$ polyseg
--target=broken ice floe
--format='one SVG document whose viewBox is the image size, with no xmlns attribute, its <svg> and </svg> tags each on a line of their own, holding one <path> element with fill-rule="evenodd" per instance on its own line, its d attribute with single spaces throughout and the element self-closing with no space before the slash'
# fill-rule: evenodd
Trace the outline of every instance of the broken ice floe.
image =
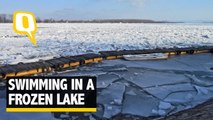
<svg viewBox="0 0 213 120">
<path fill-rule="evenodd" d="M 120 78 L 118 77 L 120 76 L 118 76 L 114 74 L 102 74 L 104 75 L 99 75 L 97 78 L 97 88 L 105 88 L 109 85 L 114 81 Z"/>
<path fill-rule="evenodd" d="M 125 91 L 125 85 L 120 83 L 114 83 L 112 84 L 108 87 L 107 88 L 102 90 L 100 94 L 98 94 L 98 96 L 97 100 L 98 104 L 112 104 L 121 105 L 123 100 L 123 95 Z"/>
<path fill-rule="evenodd" d="M 177 56 L 172 58 L 165 61 L 129 61 L 119 60 L 103 61 L 102 63 L 89 66 L 80 67 L 77 71 L 68 71 L 64 73 L 59 73 L 58 75 L 74 76 L 77 75 L 92 75 L 97 76 L 97 86 L 98 90 L 97 97 L 97 112 L 85 114 L 87 116 L 91 119 L 97 119 L 110 118 L 119 114 L 137 115 L 145 117 L 156 116 L 163 116 L 177 112 L 186 109 L 193 107 L 206 101 L 209 99 L 213 99 L 213 72 L 206 69 L 213 66 L 213 61 L 210 61 L 213 57 L 211 54 L 203 54 L 199 55 Z M 18 120 L 23 119 L 14 114 L 7 114 L 4 112 L 0 112 L 1 116 L 5 117 L 6 116 L 11 115 L 10 118 L 15 118 Z M 51 118 L 51 114 L 46 114 L 38 113 L 36 118 L 41 114 L 41 120 L 42 118 L 46 119 Z M 5 91 L 0 90 L 0 95 L 4 96 L 0 101 L 0 104 L 6 103 L 5 99 Z M 30 113 L 26 115 L 33 116 L 35 115 Z M 75 114 L 74 116 L 70 116 L 70 118 L 77 116 Z M 199 62 L 196 60 L 200 60 Z"/>
<path fill-rule="evenodd" d="M 167 85 L 155 87 L 145 88 L 144 90 L 148 92 L 158 98 L 162 100 L 164 99 L 171 94 L 176 92 L 179 91 L 179 92 L 184 91 L 182 92 L 186 91 L 190 91 L 188 92 L 193 91 L 195 91 L 194 87 L 189 83 L 178 83 L 180 84 L 175 84 L 171 85 L 167 84 Z"/>
<path fill-rule="evenodd" d="M 166 85 L 176 84 L 181 83 L 185 83 L 191 81 L 188 78 L 183 75 L 176 74 L 174 73 L 158 72 L 148 71 L 148 70 L 142 74 L 135 76 L 133 76 L 132 74 L 131 79 L 126 79 L 129 81 L 141 87 L 142 88 L 150 87 L 154 87 Z M 125 79 L 125 76 L 124 77 Z"/>
<path fill-rule="evenodd" d="M 144 94 L 142 95 L 128 95 L 128 93 L 125 97 L 123 104 L 123 106 L 122 113 L 125 114 L 130 114 L 142 116 L 146 117 L 154 115 L 152 113 L 153 108 L 154 109 L 157 109 L 159 101 L 155 98 L 149 95 Z"/>
<path fill-rule="evenodd" d="M 104 112 L 103 117 L 108 118 L 109 118 L 121 112 L 121 105 L 123 101 L 123 97 L 125 90 L 125 85 L 120 83 L 114 83 L 112 84 L 108 87 L 107 88 L 102 90 L 100 94 L 98 95 L 97 102 L 99 104 L 103 104 L 104 106 Z"/>
</svg>

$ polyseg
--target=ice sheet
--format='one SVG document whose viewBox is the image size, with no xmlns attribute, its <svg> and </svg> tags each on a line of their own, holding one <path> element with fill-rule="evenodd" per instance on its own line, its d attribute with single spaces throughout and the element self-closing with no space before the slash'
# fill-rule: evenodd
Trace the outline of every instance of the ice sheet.
<svg viewBox="0 0 213 120">
<path fill-rule="evenodd" d="M 38 25 L 38 31 L 35 35 L 36 39 L 37 39 L 38 47 L 34 47 L 25 35 L 19 35 L 13 32 L 12 24 L 0 24 L 0 37 L 1 41 L 0 48 L 0 64 L 7 64 L 20 62 L 24 62 L 28 60 L 32 61 L 32 59 L 36 60 L 40 59 L 44 59 L 46 57 L 55 57 L 62 56 L 73 55 L 91 52 L 97 53 L 98 51 L 113 50 L 133 49 L 156 48 L 187 47 L 192 46 L 213 45 L 213 24 L 147 24 L 138 24 L 116 23 L 112 24 L 108 23 L 99 24 L 91 23 L 83 24 L 85 23 L 64 23 L 58 24 L 56 23 L 52 24 L 42 23 Z"/>
<path fill-rule="evenodd" d="M 123 105 L 122 113 L 125 114 L 132 114 L 146 117 L 151 116 L 153 115 L 152 111 L 153 109 L 157 109 L 159 103 L 158 103 L 159 101 L 151 96 L 147 95 L 143 94 L 145 95 L 126 95 L 125 98 Z"/>
</svg>

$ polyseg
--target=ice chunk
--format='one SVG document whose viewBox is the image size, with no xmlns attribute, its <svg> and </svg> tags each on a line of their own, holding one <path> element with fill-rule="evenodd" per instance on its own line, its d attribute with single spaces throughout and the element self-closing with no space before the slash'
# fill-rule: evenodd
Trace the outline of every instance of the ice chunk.
<svg viewBox="0 0 213 120">
<path fill-rule="evenodd" d="M 153 114 L 162 116 L 166 115 L 166 112 L 163 110 L 157 110 L 153 109 L 152 112 Z"/>
<path fill-rule="evenodd" d="M 103 117 L 106 118 L 110 118 L 115 115 L 116 115 L 121 112 L 121 106 L 112 105 L 106 104 L 105 103 L 104 108 L 105 106 L 104 113 Z"/>
<path fill-rule="evenodd" d="M 128 95 L 128 93 L 125 97 L 125 99 L 123 105 L 122 113 L 125 114 L 129 114 L 142 116 L 147 117 L 153 115 L 152 111 L 153 109 L 157 109 L 158 105 L 158 101 L 157 99 L 152 97 L 153 96 L 145 95 L 146 94 L 142 95 Z"/>
<path fill-rule="evenodd" d="M 126 94 L 131 95 L 137 95 L 132 89 L 127 91 L 126 90 Z"/>
<path fill-rule="evenodd" d="M 185 99 L 190 100 L 194 99 L 193 98 L 193 95 L 190 93 L 188 93 L 185 98 Z"/>
<path fill-rule="evenodd" d="M 120 78 L 118 77 L 120 76 L 118 76 L 114 74 L 102 74 L 104 75 L 99 75 L 97 78 L 97 88 L 105 88 L 109 85 L 114 81 Z"/>
<path fill-rule="evenodd" d="M 185 97 L 190 93 L 192 96 L 196 96 L 197 92 L 195 91 L 179 91 L 177 92 L 172 93 L 167 97 L 165 97 L 167 98 L 163 100 L 166 102 L 168 102 L 174 104 L 186 104 L 191 102 L 194 97 L 192 98 Z"/>
<path fill-rule="evenodd" d="M 162 101 L 161 100 L 158 106 L 158 109 L 153 109 L 152 112 L 154 115 L 158 115 L 162 116 L 166 115 L 169 111 L 172 111 L 170 110 L 174 108 L 170 103 Z"/>
<path fill-rule="evenodd" d="M 198 95 L 203 95 L 201 94 L 206 95 L 208 94 L 208 89 L 204 88 L 206 87 L 202 87 L 195 85 L 194 86 L 196 89 L 198 93 Z"/>
<path fill-rule="evenodd" d="M 163 109 L 166 110 L 171 108 L 172 106 L 170 103 L 166 102 L 160 101 L 159 105 L 159 109 Z"/>
<path fill-rule="evenodd" d="M 159 86 L 157 87 L 145 88 L 146 91 L 151 94 L 159 98 L 160 99 L 165 99 L 166 97 L 174 92 L 181 91 L 191 91 L 195 90 L 193 86 L 189 83 L 176 83 L 178 84 L 170 85 Z"/>
<path fill-rule="evenodd" d="M 158 114 L 162 116 L 166 114 L 167 113 L 163 110 L 158 110 Z"/>
<path fill-rule="evenodd" d="M 195 84 L 197 84 L 203 86 L 209 86 L 213 85 L 213 81 L 212 80 L 208 80 L 204 78 L 200 79 L 194 75 L 192 75 L 186 74 L 186 76 L 190 78 L 191 80 L 192 78 L 192 82 Z M 206 75 L 206 77 L 207 77 L 207 76 Z"/>
<path fill-rule="evenodd" d="M 110 86 L 103 90 L 102 91 L 98 96 L 97 101 L 100 104 L 113 104 L 111 103 L 119 105 L 122 104 L 124 91 L 125 91 L 125 85 L 120 83 L 114 83 L 110 85 Z"/>
<path fill-rule="evenodd" d="M 132 82 L 137 85 L 143 88 L 148 87 L 158 86 L 171 84 L 175 84 L 187 82 L 190 82 L 190 80 L 186 77 L 183 75 L 179 75 L 171 72 L 171 73 L 160 72 L 152 71 L 148 71 L 148 70 L 142 74 L 135 76 L 131 76 L 131 79 L 126 79 L 129 80 L 131 82 Z M 129 75 L 128 77 L 130 77 Z M 125 79 L 125 76 L 124 77 Z"/>
</svg>

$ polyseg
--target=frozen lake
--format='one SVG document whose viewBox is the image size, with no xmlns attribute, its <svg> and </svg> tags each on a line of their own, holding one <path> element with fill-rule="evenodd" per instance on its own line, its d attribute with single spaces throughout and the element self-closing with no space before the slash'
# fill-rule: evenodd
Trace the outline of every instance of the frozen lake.
<svg viewBox="0 0 213 120">
<path fill-rule="evenodd" d="M 0 47 L 0 64 L 8 64 L 21 62 L 25 61 L 34 61 L 40 59 L 48 59 L 53 57 L 79 54 L 91 52 L 95 53 L 99 51 L 108 50 L 138 49 L 164 47 L 183 47 L 194 46 L 213 45 L 213 24 L 129 24 L 117 23 L 113 24 L 107 23 L 100 24 L 82 23 L 65 23 L 57 24 L 54 23 L 50 24 L 38 24 L 38 31 L 35 36 L 36 36 L 38 47 L 34 47 L 31 43 L 26 36 L 20 35 L 13 32 L 12 28 L 12 24 L 0 24 L 0 38 L 1 42 Z"/>
<path fill-rule="evenodd" d="M 53 75 L 66 76 L 78 76 L 89 75 L 96 76 L 97 78 L 98 98 L 97 96 L 98 109 L 98 113 L 87 113 L 82 115 L 86 118 L 94 119 L 92 118 L 110 118 L 118 114 L 124 114 L 137 115 L 145 117 L 156 116 L 163 116 L 193 107 L 206 101 L 213 98 L 213 71 L 209 69 L 213 66 L 213 54 L 200 54 L 196 55 L 174 56 L 167 60 L 153 61 L 136 61 L 114 60 L 103 61 L 102 63 L 79 67 L 76 71 L 67 71 L 58 73 Z M 37 120 L 43 119 L 50 120 L 54 119 L 53 115 L 49 113 L 6 113 L 5 110 L 6 99 L 5 91 L 1 86 L 0 95 L 0 107 L 0 117 L 9 120 L 21 120 L 33 118 Z M 83 114 L 78 114 L 71 113 L 66 115 L 65 114 L 59 115 L 62 118 L 77 118 Z"/>
</svg>

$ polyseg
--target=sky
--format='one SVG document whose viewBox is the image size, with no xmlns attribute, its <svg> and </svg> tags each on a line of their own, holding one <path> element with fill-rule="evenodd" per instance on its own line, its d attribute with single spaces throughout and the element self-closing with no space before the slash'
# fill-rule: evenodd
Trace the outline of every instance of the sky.
<svg viewBox="0 0 213 120">
<path fill-rule="evenodd" d="M 1 0 L 0 5 L 0 14 L 4 13 L 9 14 L 13 14 L 14 11 L 20 10 L 33 12 L 36 16 L 43 19 L 47 18 L 60 19 L 81 20 L 102 19 L 149 19 L 156 20 L 179 21 L 213 21 L 213 0 Z"/>
</svg>

